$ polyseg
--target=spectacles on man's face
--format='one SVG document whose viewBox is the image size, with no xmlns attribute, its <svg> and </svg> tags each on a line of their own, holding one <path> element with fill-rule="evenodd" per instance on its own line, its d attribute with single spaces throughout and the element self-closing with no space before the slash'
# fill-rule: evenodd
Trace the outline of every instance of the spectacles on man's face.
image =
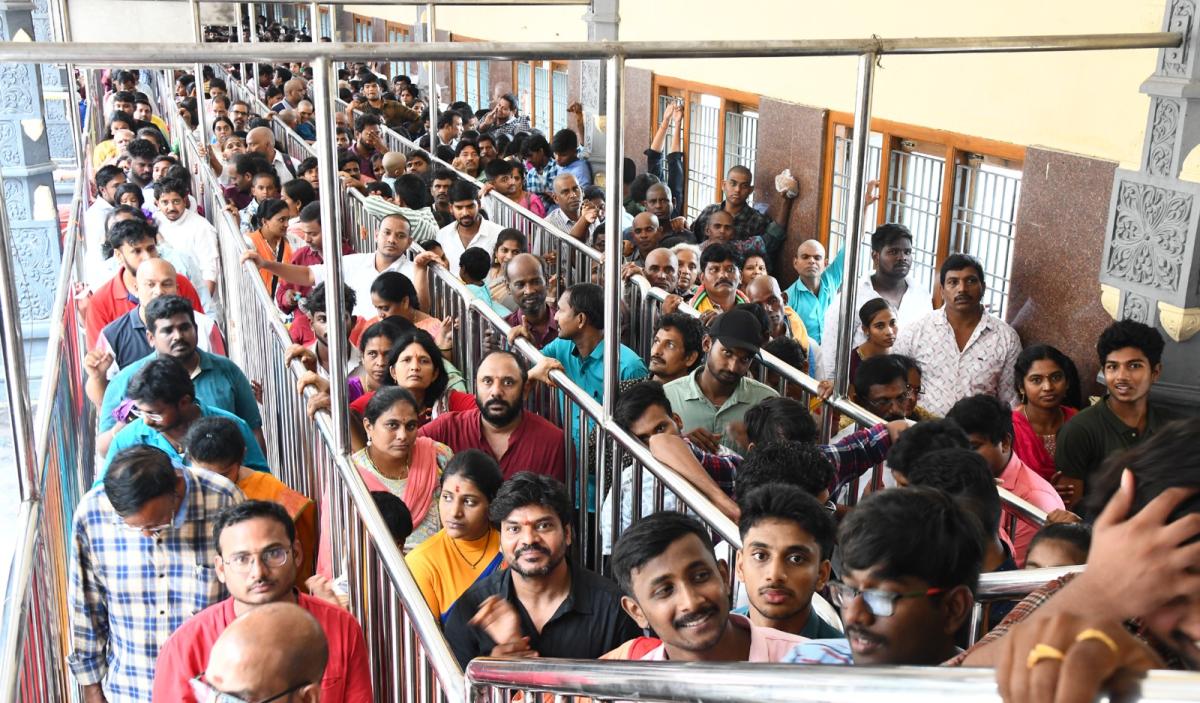
<svg viewBox="0 0 1200 703">
<path fill-rule="evenodd" d="M 904 598 L 929 597 L 942 594 L 945 589 L 939 588 L 930 588 L 922 591 L 904 592 L 897 592 L 879 589 L 871 589 L 861 590 L 837 581 L 831 581 L 829 585 L 831 598 L 834 605 L 840 608 L 846 607 L 860 595 L 872 614 L 879 617 L 891 617 L 895 611 L 895 605 L 898 600 Z"/>
<path fill-rule="evenodd" d="M 132 417 L 141 418 L 147 422 L 158 423 L 163 422 L 164 417 L 160 414 L 153 413 L 142 410 L 135 406 L 130 409 L 129 413 Z"/>
<path fill-rule="evenodd" d="M 223 563 L 239 573 L 247 573 L 256 560 L 267 568 L 277 568 L 282 566 L 287 562 L 289 551 L 285 546 L 269 548 L 258 554 L 243 552 L 234 554 L 227 558 L 221 557 Z"/>
<path fill-rule="evenodd" d="M 312 684 L 314 682 L 304 682 L 275 695 L 256 701 L 250 701 L 229 693 L 220 691 L 207 682 L 203 673 L 188 681 L 192 691 L 198 703 L 270 703 Z"/>
</svg>

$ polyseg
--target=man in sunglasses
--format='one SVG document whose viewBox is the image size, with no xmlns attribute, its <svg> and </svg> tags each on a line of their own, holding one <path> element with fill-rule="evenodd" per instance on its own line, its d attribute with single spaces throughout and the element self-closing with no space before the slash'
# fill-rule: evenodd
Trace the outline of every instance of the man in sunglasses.
<svg viewBox="0 0 1200 703">
<path fill-rule="evenodd" d="M 371 676 L 365 640 L 360 626 L 350 613 L 323 600 L 299 592 L 293 585 L 302 550 L 295 538 L 295 527 L 285 508 L 271 501 L 248 501 L 217 515 L 214 531 L 218 556 L 213 561 L 217 578 L 227 586 L 231 597 L 200 612 L 181 626 L 160 650 L 155 673 L 153 701 L 167 703 L 224 700 L 204 696 L 206 684 L 192 681 L 216 660 L 213 644 L 235 620 L 271 603 L 295 603 L 316 619 L 327 641 L 328 660 L 321 683 L 321 702 L 371 703 L 372 699 Z M 281 682 L 277 688 L 260 691 L 266 696 L 278 694 L 286 688 Z M 247 670 L 260 668 L 243 658 L 241 668 Z M 278 637 L 278 629 L 270 650 L 287 637 Z M 244 686 L 232 690 L 244 691 Z"/>
<path fill-rule="evenodd" d="M 74 514 L 69 600 L 71 652 L 67 661 L 86 703 L 135 703 L 149 700 L 155 672 L 155 656 L 169 635 L 193 615 L 224 597 L 226 591 L 209 566 L 215 547 L 212 535 L 215 514 L 244 500 L 242 493 L 228 481 L 216 475 L 175 465 L 165 451 L 139 444 L 114 456 L 102 485 L 87 491 Z"/>
<path fill-rule="evenodd" d="M 963 510 L 950 496 L 934 488 L 910 487 L 883 491 L 866 497 L 842 522 L 838 534 L 842 563 L 842 580 L 829 583 L 832 602 L 840 609 L 846 638 L 811 640 L 795 647 L 785 660 L 789 662 L 852 665 L 936 665 L 956 655 L 955 635 L 971 616 L 974 590 L 980 576 L 984 541 L 979 522 Z"/>
</svg>

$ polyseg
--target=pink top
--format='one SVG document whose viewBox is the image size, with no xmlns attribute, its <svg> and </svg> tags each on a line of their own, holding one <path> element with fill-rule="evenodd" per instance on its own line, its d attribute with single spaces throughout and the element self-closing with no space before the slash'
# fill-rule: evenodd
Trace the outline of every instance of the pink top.
<svg viewBox="0 0 1200 703">
<path fill-rule="evenodd" d="M 1012 415 L 1014 432 L 1013 451 L 1024 462 L 1040 476 L 1049 480 L 1056 471 L 1054 454 L 1048 450 L 1044 440 L 1033 429 L 1024 413 L 1019 410 L 1013 410 Z M 1069 420 L 1077 411 L 1063 404 L 1062 408 L 1064 423 Z"/>
<path fill-rule="evenodd" d="M 1027 465 L 1013 452 L 1010 460 L 1000 477 L 1003 487 L 1019 497 L 1048 512 L 1065 508 L 1063 501 L 1053 486 Z M 1019 567 L 1023 567 L 1030 542 L 1039 529 L 1027 522 L 1018 519 L 1015 533 L 1011 536 L 1015 559 Z M 1002 511 L 1002 526 L 1007 525 L 1012 514 L 1006 509 Z"/>
</svg>

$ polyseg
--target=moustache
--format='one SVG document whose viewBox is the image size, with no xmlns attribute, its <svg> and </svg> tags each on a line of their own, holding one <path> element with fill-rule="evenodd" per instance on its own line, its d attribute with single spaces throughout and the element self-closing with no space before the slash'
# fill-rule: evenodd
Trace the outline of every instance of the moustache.
<svg viewBox="0 0 1200 703">
<path fill-rule="evenodd" d="M 702 621 L 711 616 L 717 613 L 717 607 L 710 605 L 702 609 L 673 621 L 672 625 L 677 629 L 682 629 Z"/>
<path fill-rule="evenodd" d="M 539 553 L 545 556 L 550 556 L 550 552 L 548 549 L 535 545 L 529 545 L 515 551 L 514 556 L 514 560 L 519 559 L 525 554 L 530 551 Z"/>
</svg>

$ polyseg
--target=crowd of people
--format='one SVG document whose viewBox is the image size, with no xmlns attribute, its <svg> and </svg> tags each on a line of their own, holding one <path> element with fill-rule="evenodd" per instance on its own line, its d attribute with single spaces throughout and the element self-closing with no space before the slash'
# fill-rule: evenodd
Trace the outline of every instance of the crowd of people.
<svg viewBox="0 0 1200 703">
<path fill-rule="evenodd" d="M 788 267 L 779 264 L 797 182 L 781 173 L 770 203 L 752 203 L 753 173 L 736 164 L 726 173 L 721 199 L 689 222 L 683 213 L 682 105 L 666 109 L 642 170 L 625 163 L 622 213 L 605 213 L 579 124 L 549 136 L 532 129 L 516 96 L 499 90 L 488 106 L 438 105 L 436 125 L 415 82 L 354 63 L 338 74 L 347 112 L 336 114 L 341 190 L 357 190 L 378 221 L 373 251 L 356 253 L 350 241 L 373 234 L 323 230 L 320 183 L 317 158 L 296 162 L 276 142 L 272 119 L 315 141 L 308 66 L 229 66 L 233 78 L 256 76 L 261 115 L 215 74 L 177 76 L 174 115 L 154 115 L 155 105 L 170 103 L 134 71 L 114 70 L 103 106 L 107 132 L 92 157 L 96 198 L 84 217 L 87 396 L 98 409 L 98 479 L 76 509 L 70 574 L 71 670 L 87 701 L 275 700 L 372 701 L 372 675 L 363 628 L 347 608 L 355 565 L 335 562 L 333 496 L 303 494 L 273 475 L 261 408 L 263 385 L 225 357 L 223 287 L 222 255 L 253 263 L 291 338 L 285 359 L 301 361 L 309 411 L 348 413 L 353 451 L 348 461 L 363 479 L 457 660 L 464 665 L 477 656 L 772 662 L 837 665 L 993 665 L 1007 700 L 1082 699 L 1131 671 L 1198 664 L 1200 627 L 1196 427 L 1150 397 L 1166 344 L 1157 329 L 1129 320 L 1114 322 L 1096 341 L 1104 391 L 1094 400 L 1067 354 L 1019 335 L 982 303 L 987 273 L 969 254 L 945 256 L 932 291 L 911 279 L 913 236 L 902 223 L 882 224 L 870 235 L 871 274 L 850 283 L 816 237 L 804 240 Z M 554 259 L 485 212 L 493 192 L 527 208 L 567 235 L 598 248 L 614 218 L 622 236 L 624 278 L 640 276 L 666 296 L 644 356 L 623 327 L 615 423 L 738 525 L 740 549 L 714 543 L 711 528 L 681 512 L 672 495 L 656 513 L 654 480 L 634 481 L 631 461 L 592 451 L 593 465 L 574 466 L 570 458 L 597 433 L 574 418 L 556 423 L 526 407 L 536 384 L 561 385 L 559 371 L 586 396 L 604 398 L 604 294 L 598 280 L 560 281 Z M 508 338 L 489 334 L 473 368 L 456 367 L 455 319 L 433 316 L 432 266 L 441 266 L 505 320 Z M 1019 603 L 993 603 L 978 645 L 968 631 L 981 573 L 1080 564 L 1086 571 L 1050 582 Z M 884 422 L 866 428 L 834 413 L 835 437 L 822 444 L 818 427 L 839 355 L 849 361 L 851 399 Z M 225 212 L 203 212 L 180 156 L 188 132 L 212 136 L 196 151 L 224 187 Z M 329 376 L 331 314 L 344 320 L 348 407 L 333 408 Z M 342 311 L 326 306 L 325 237 L 339 241 L 345 282 Z M 755 378 L 761 351 L 824 382 L 812 397 L 774 372 Z M 852 290 L 857 304 L 850 349 L 838 350 L 840 296 Z M 212 219 L 228 216 L 241 228 L 243 252 L 222 251 Z M 1021 519 L 1002 501 L 1000 487 L 1049 514 L 1044 526 Z M 601 535 L 582 536 L 577 526 L 601 499 Z M 385 145 L 384 128 L 425 147 L 401 155 Z M 512 348 L 520 337 L 541 351 L 534 364 Z"/>
</svg>

